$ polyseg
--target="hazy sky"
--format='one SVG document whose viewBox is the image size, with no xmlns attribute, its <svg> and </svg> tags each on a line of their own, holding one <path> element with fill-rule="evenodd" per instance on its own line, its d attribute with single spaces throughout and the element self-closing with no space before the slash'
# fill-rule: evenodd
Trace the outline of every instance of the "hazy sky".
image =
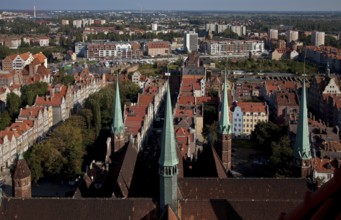
<svg viewBox="0 0 341 220">
<path fill-rule="evenodd" d="M 132 9 L 159 10 L 248 10 L 267 11 L 271 10 L 276 11 L 289 11 L 293 10 L 298 11 L 341 11 L 341 0 L 0 0 L 0 9 L 18 9 L 31 10 L 35 4 L 37 9 L 59 9 L 82 10 L 113 10 Z"/>
</svg>

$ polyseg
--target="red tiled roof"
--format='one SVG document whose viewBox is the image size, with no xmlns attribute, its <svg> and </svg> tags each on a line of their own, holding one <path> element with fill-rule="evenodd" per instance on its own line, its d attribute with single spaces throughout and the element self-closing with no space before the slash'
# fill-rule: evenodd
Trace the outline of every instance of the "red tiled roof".
<svg viewBox="0 0 341 220">
<path fill-rule="evenodd" d="M 45 96 L 47 97 L 41 97 L 37 96 L 35 104 L 37 105 L 50 106 L 59 107 L 62 103 L 62 96 L 56 95 L 55 95 L 52 97 Z"/>
<path fill-rule="evenodd" d="M 238 106 L 242 109 L 243 112 L 266 112 L 266 107 L 264 103 L 256 102 L 238 102 L 237 105 Z"/>
<path fill-rule="evenodd" d="M 178 102 L 179 105 L 194 105 L 195 101 L 195 97 L 191 96 L 180 96 Z"/>
<path fill-rule="evenodd" d="M 25 52 L 27 53 L 20 54 L 20 56 L 22 59 L 26 61 L 30 56 L 32 54 L 29 52 Z"/>
<path fill-rule="evenodd" d="M 165 41 L 156 41 L 154 42 L 148 42 L 147 44 L 147 48 L 151 49 L 154 48 L 169 48 L 169 42 Z"/>
<path fill-rule="evenodd" d="M 279 106 L 297 106 L 299 105 L 298 100 L 295 93 L 293 92 L 278 92 L 276 95 L 276 99 L 278 107 Z"/>
<path fill-rule="evenodd" d="M 143 106 L 148 106 L 153 100 L 154 96 L 152 95 L 139 94 L 138 97 L 138 105 Z"/>
<path fill-rule="evenodd" d="M 43 110 L 45 108 L 41 106 L 30 106 L 32 107 L 28 107 L 20 110 L 19 117 L 37 117 L 39 113 L 39 111 Z"/>
<path fill-rule="evenodd" d="M 335 166 L 330 159 L 326 159 L 314 158 L 312 160 L 312 165 L 314 170 L 321 173 L 334 173 L 335 167 L 333 166 Z"/>
<path fill-rule="evenodd" d="M 175 111 L 175 116 L 174 116 L 175 118 L 180 117 L 193 117 L 194 115 L 193 109 L 181 109 L 177 108 Z"/>
</svg>

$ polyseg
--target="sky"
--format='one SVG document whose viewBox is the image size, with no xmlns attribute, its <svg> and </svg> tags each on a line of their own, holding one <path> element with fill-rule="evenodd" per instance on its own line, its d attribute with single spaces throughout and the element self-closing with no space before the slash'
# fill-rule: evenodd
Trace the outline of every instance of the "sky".
<svg viewBox="0 0 341 220">
<path fill-rule="evenodd" d="M 38 10 L 117 10 L 123 10 L 127 9 L 136 10 L 205 10 L 234 11 L 341 11 L 341 0 L 0 0 L 0 9 L 12 9 L 33 10 L 34 4 Z"/>
</svg>

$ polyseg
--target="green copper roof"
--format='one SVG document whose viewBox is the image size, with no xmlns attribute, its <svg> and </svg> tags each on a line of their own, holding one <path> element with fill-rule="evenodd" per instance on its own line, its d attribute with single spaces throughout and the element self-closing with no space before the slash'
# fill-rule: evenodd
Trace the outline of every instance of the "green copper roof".
<svg viewBox="0 0 341 220">
<path fill-rule="evenodd" d="M 176 151 L 176 145 L 174 132 L 173 121 L 172 106 L 171 102 L 169 84 L 167 86 L 167 93 L 165 111 L 164 121 L 162 134 L 161 151 L 159 160 L 159 164 L 163 166 L 173 166 L 178 164 L 178 159 Z"/>
<path fill-rule="evenodd" d="M 18 160 L 20 160 L 24 159 L 23 154 L 21 151 L 19 154 L 18 152 Z"/>
<path fill-rule="evenodd" d="M 219 128 L 220 133 L 225 134 L 229 134 L 231 133 L 229 115 L 229 109 L 227 92 L 226 79 L 226 68 L 225 70 L 224 83 L 223 96 L 223 100 L 221 111 L 221 115 L 220 119 Z"/>
<path fill-rule="evenodd" d="M 116 91 L 115 100 L 115 105 L 113 121 L 112 126 L 112 133 L 124 133 L 125 129 L 125 128 L 122 117 L 122 112 L 121 107 L 120 96 L 118 80 L 117 81 Z"/>
<path fill-rule="evenodd" d="M 311 159 L 311 152 L 309 136 L 308 120 L 307 115 L 306 91 L 305 86 L 305 82 L 303 82 L 302 89 L 301 99 L 300 102 L 299 119 L 298 124 L 294 149 L 294 157 L 300 159 Z"/>
</svg>

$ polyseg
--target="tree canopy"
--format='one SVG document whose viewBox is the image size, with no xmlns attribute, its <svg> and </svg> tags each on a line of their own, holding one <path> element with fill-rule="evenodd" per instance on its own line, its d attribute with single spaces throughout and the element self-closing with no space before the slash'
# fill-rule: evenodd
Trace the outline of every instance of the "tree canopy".
<svg viewBox="0 0 341 220">
<path fill-rule="evenodd" d="M 24 107 L 27 105 L 33 105 L 35 101 L 36 96 L 45 96 L 48 90 L 48 84 L 44 82 L 36 82 L 38 83 L 28 84 L 30 85 L 25 85 L 21 88 L 21 92 L 22 106 Z"/>
<path fill-rule="evenodd" d="M 17 95 L 14 93 L 9 93 L 8 95 L 7 93 L 6 104 L 7 104 L 6 108 L 9 114 L 12 119 L 13 122 L 17 117 L 18 116 L 21 104 L 21 98 Z"/>
</svg>

